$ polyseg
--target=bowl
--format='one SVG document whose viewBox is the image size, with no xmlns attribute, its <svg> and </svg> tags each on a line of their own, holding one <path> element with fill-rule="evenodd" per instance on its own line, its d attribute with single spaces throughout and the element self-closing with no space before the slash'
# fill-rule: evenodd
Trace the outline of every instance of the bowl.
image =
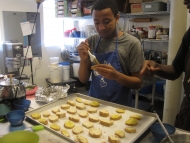
<svg viewBox="0 0 190 143">
<path fill-rule="evenodd" d="M 162 142 L 160 141 L 166 137 L 166 135 L 164 131 L 159 123 L 153 123 L 155 124 L 151 125 L 150 129 L 152 134 L 153 135 L 155 140 L 159 142 Z M 163 123 L 164 126 L 168 132 L 169 136 L 170 135 L 174 134 L 176 129 L 175 128 L 175 127 L 169 124 L 165 123 Z"/>
<path fill-rule="evenodd" d="M 39 137 L 36 133 L 27 131 L 15 131 L 13 132 L 12 132 L 8 134 L 7 134 L 0 138 L 0 143 L 38 143 L 39 141 Z"/>
<path fill-rule="evenodd" d="M 38 86 L 36 86 L 32 89 L 30 89 L 26 90 L 26 96 L 33 95 L 35 94 L 37 89 L 38 89 Z"/>
<path fill-rule="evenodd" d="M 24 99 L 19 99 L 15 101 L 14 100 L 13 104 L 16 110 L 20 110 L 27 111 L 30 106 L 31 102 L 30 100 Z"/>
<path fill-rule="evenodd" d="M 22 110 L 15 110 L 8 112 L 6 115 L 8 121 L 10 122 L 11 126 L 17 126 L 22 125 L 23 121 L 25 117 L 25 112 Z"/>
<path fill-rule="evenodd" d="M 170 135 L 170 137 L 174 143 L 190 143 L 190 134 L 173 134 L 175 135 Z M 169 143 L 170 141 L 168 137 L 166 137 L 160 142 L 163 143 Z"/>
</svg>

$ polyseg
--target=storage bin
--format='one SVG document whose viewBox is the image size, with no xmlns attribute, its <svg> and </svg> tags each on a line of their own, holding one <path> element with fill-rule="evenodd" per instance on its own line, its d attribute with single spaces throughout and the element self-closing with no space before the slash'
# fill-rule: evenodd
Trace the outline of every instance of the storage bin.
<svg viewBox="0 0 190 143">
<path fill-rule="evenodd" d="M 157 81 L 156 84 L 156 94 L 161 95 L 159 96 L 164 96 L 164 86 L 166 83 L 166 81 L 164 80 L 159 80 L 161 81 Z"/>
<path fill-rule="evenodd" d="M 166 11 L 167 9 L 167 4 L 163 2 L 149 2 L 145 3 L 142 3 L 142 11 L 145 12 L 153 12 L 162 11 Z"/>
<path fill-rule="evenodd" d="M 139 2 L 139 4 L 131 4 L 131 13 L 137 13 L 142 12 L 142 6 Z"/>
</svg>

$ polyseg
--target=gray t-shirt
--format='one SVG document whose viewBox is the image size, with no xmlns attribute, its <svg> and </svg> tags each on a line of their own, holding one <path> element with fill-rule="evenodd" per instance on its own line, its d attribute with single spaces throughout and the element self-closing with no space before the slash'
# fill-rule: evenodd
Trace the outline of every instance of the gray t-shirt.
<svg viewBox="0 0 190 143">
<path fill-rule="evenodd" d="M 125 33 L 119 38 L 118 39 L 118 51 L 119 59 L 123 73 L 130 76 L 132 72 L 138 72 L 141 70 L 144 60 L 143 52 L 140 41 L 138 39 L 133 36 L 126 33 Z M 96 53 L 105 53 L 110 52 L 115 50 L 116 46 L 116 39 L 111 39 L 113 40 L 101 38 L 100 42 L 97 49 Z M 91 52 L 94 53 L 96 44 L 98 41 L 99 35 L 97 34 L 94 35 L 88 38 L 89 47 L 91 48 Z"/>
</svg>

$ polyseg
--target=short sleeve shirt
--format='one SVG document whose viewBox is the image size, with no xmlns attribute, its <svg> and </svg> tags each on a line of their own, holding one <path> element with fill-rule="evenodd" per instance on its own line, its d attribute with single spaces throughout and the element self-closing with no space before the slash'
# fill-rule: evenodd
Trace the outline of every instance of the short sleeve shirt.
<svg viewBox="0 0 190 143">
<path fill-rule="evenodd" d="M 177 53 L 175 58 L 172 63 L 173 66 L 175 70 L 179 75 L 183 72 L 184 72 L 185 68 L 185 59 L 189 49 L 190 43 L 190 28 L 189 28 L 184 35 L 183 40 L 182 38 L 182 42 Z"/>
<path fill-rule="evenodd" d="M 118 39 L 118 54 L 121 67 L 124 74 L 129 76 L 134 72 L 140 72 L 141 69 L 144 61 L 144 57 L 142 47 L 140 41 L 135 37 L 126 33 L 125 33 L 120 37 Z M 100 42 L 97 49 L 96 53 L 105 53 L 114 51 L 116 47 L 116 39 L 107 39 L 101 38 Z M 94 35 L 88 38 L 89 47 L 91 48 L 91 52 L 93 53 L 95 52 L 95 48 L 98 41 L 99 35 L 97 34 Z"/>
</svg>

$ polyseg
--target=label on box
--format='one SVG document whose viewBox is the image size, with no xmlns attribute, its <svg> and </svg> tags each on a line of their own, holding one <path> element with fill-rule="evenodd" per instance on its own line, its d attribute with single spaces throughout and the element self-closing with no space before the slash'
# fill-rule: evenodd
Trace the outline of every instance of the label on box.
<svg viewBox="0 0 190 143">
<path fill-rule="evenodd" d="M 145 5 L 145 8 L 152 8 L 152 5 Z"/>
<path fill-rule="evenodd" d="M 141 8 L 141 5 L 137 4 L 135 4 L 131 6 L 133 7 L 131 8 Z"/>
</svg>

